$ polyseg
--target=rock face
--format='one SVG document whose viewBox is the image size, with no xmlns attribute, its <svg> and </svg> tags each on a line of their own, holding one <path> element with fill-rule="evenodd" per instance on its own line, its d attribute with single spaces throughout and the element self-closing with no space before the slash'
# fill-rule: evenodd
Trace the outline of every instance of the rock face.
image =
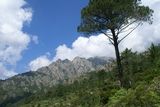
<svg viewBox="0 0 160 107">
<path fill-rule="evenodd" d="M 44 90 L 45 92 L 45 88 L 51 87 L 56 84 L 61 83 L 68 80 L 73 80 L 81 75 L 92 71 L 105 69 L 105 66 L 108 62 L 108 58 L 97 58 L 99 57 L 86 59 L 84 58 L 76 57 L 72 61 L 65 59 L 67 60 L 58 60 L 55 62 L 54 62 L 48 66 L 44 67 L 41 68 L 36 71 L 32 71 L 18 75 L 3 81 L 0 81 L 0 100 L 3 99 L 10 97 L 13 97 L 17 95 L 21 95 L 23 93 L 34 93 L 38 91 L 39 90 Z"/>
</svg>

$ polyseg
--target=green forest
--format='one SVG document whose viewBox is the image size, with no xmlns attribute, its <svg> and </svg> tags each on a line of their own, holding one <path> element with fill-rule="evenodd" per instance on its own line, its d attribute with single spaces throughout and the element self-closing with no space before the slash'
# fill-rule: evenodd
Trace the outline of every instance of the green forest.
<svg viewBox="0 0 160 107">
<path fill-rule="evenodd" d="M 83 74 L 76 78 L 72 81 L 68 81 L 64 78 L 60 79 L 58 83 L 55 83 L 55 85 L 50 87 L 44 87 L 41 83 L 38 88 L 35 86 L 29 87 L 30 89 L 25 88 L 25 90 L 31 90 L 33 91 L 24 91 L 20 89 L 17 85 L 14 91 L 16 90 L 17 95 L 11 91 L 7 92 L 4 91 L 0 92 L 0 106 L 3 107 L 160 107 L 160 44 L 156 43 L 146 43 L 149 47 L 142 51 L 134 51 L 125 47 L 123 51 L 120 51 L 122 47 L 121 47 L 120 43 L 126 39 L 137 28 L 145 23 L 149 24 L 153 24 L 153 15 L 154 11 L 149 7 L 142 4 L 141 0 L 89 0 L 88 5 L 81 10 L 81 20 L 79 26 L 77 27 L 77 31 L 88 37 L 95 35 L 102 34 L 108 38 L 106 44 L 113 46 L 115 54 L 114 58 L 107 64 L 105 69 L 97 71 L 92 71 L 86 70 L 89 72 Z M 11 97 L 3 94 L 6 93 L 12 94 Z M 67 68 L 64 64 L 65 70 L 63 68 L 63 74 Z M 48 67 L 43 68 L 51 72 Z M 58 74 L 56 78 L 60 77 L 61 73 L 59 74 L 56 72 Z M 28 75 L 32 75 L 37 73 L 28 73 Z M 41 74 L 45 75 L 45 74 L 42 69 Z M 33 88 L 37 89 L 35 92 L 31 89 Z M 31 84 L 34 80 L 30 82 L 27 84 Z M 42 75 L 38 75 L 40 79 Z M 58 69 L 58 66 L 53 68 Z M 22 81 L 19 78 L 18 82 Z M 153 36 L 151 35 L 144 35 L 147 36 Z M 89 47 L 94 49 L 94 44 L 93 47 Z M 71 77 L 66 79 L 72 79 Z M 48 76 L 47 78 L 52 78 Z M 21 85 L 25 85 L 25 83 Z M 12 78 L 11 81 L 12 84 Z"/>
<path fill-rule="evenodd" d="M 105 71 L 105 70 L 88 73 L 80 77 L 72 83 L 68 84 L 60 84 L 55 86 L 51 88 L 46 92 L 39 92 L 30 96 L 27 96 L 23 99 L 13 104 L 13 103 L 8 104 L 7 107 L 160 107 L 160 45 L 152 45 L 146 51 L 142 53 L 132 52 L 132 50 L 127 49 L 121 53 L 123 67 L 125 75 L 125 82 L 129 83 L 128 87 L 122 88 L 119 81 L 116 70 L 116 66 L 110 71 Z M 115 65 L 114 59 L 110 64 Z"/>
</svg>

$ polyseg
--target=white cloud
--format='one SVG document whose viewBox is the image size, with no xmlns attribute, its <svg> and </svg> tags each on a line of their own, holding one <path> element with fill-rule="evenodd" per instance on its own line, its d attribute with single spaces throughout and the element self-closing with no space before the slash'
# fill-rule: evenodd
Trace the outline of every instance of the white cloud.
<svg viewBox="0 0 160 107">
<path fill-rule="evenodd" d="M 87 58 L 91 57 L 100 56 L 104 56 L 113 57 L 114 53 L 113 55 L 114 49 L 113 51 L 112 45 L 109 45 L 109 41 L 108 41 L 107 37 L 101 34 L 102 35 L 96 36 L 92 36 L 88 38 L 86 37 L 80 37 L 75 41 L 73 43 L 71 48 L 69 48 L 65 45 L 63 45 L 59 46 L 56 50 L 56 56 L 54 57 L 54 61 L 58 59 L 68 59 L 72 60 L 74 57 L 78 56 Z"/>
<path fill-rule="evenodd" d="M 108 38 L 103 35 L 102 34 L 98 36 L 92 36 L 88 38 L 84 37 L 80 37 L 73 43 L 71 48 L 67 47 L 64 43 L 64 45 L 60 45 L 56 50 L 56 55 L 54 58 L 54 60 L 60 59 L 64 59 L 69 58 L 67 59 L 72 59 L 76 56 L 86 57 L 86 58 L 90 57 L 99 56 L 104 56 L 111 57 L 115 56 L 113 46 L 106 44 L 109 43 Z M 153 42 L 155 43 L 160 42 L 160 29 L 159 31 L 160 25 L 160 4 L 160 0 L 144 0 L 142 1 L 144 5 L 149 5 L 154 11 L 154 18 L 153 23 L 152 25 L 146 24 L 140 27 L 136 30 L 128 37 L 122 42 L 120 46 L 120 50 L 124 50 L 126 48 L 131 48 L 135 51 L 143 51 Z"/>
<path fill-rule="evenodd" d="M 159 0 L 142 0 L 143 5 L 151 6 L 159 2 L 160 2 Z"/>
<path fill-rule="evenodd" d="M 42 56 L 41 56 L 37 58 L 29 63 L 29 69 L 33 71 L 35 71 L 39 68 L 46 66 L 48 66 L 51 62 L 49 59 L 47 54 Z"/>
<path fill-rule="evenodd" d="M 17 74 L 17 73 L 11 70 L 10 71 L 6 69 L 4 65 L 1 63 L 0 64 L 0 79 L 4 80 L 5 79 L 13 76 Z"/>
<path fill-rule="evenodd" d="M 44 67 L 42 66 L 47 66 L 51 63 L 57 60 L 58 59 L 63 59 L 61 60 L 67 59 L 71 60 L 77 56 L 88 58 L 90 57 L 101 56 L 106 56 L 113 57 L 114 55 L 114 51 L 111 44 L 110 46 L 109 44 L 109 40 L 107 43 L 107 37 L 103 35 L 98 35 L 100 36 L 92 36 L 88 38 L 86 37 L 80 37 L 75 41 L 73 42 L 72 47 L 73 48 L 69 48 L 64 44 L 65 45 L 60 45 L 56 50 L 56 56 L 53 58 L 49 58 L 50 54 L 51 53 L 48 53 L 45 55 L 39 57 L 31 61 L 28 65 L 30 70 L 35 71 L 39 68 Z"/>
<path fill-rule="evenodd" d="M 30 8 L 24 7 L 26 4 L 27 3 L 23 0 L 0 0 L 0 64 L 1 62 L 0 70 L 1 68 L 0 74 L 4 74 L 0 78 L 6 78 L 11 76 L 9 74 L 13 75 L 17 74 L 12 72 L 14 71 L 9 70 L 6 65 L 16 65 L 17 61 L 19 61 L 20 60 L 22 56 L 21 55 L 24 50 L 28 48 L 27 47 L 31 40 L 29 35 L 28 34 L 23 32 L 23 27 L 25 23 L 29 23 L 31 21 L 32 17 L 32 11 Z"/>
<path fill-rule="evenodd" d="M 114 48 L 112 45 L 109 45 L 109 42 L 106 36 L 105 36 L 101 34 L 97 36 L 92 36 L 88 38 L 86 37 L 79 37 L 73 42 L 71 47 L 68 47 L 68 46 L 64 44 L 57 47 L 56 52 L 56 54 L 52 61 L 47 58 L 48 62 L 50 62 L 54 61 L 58 59 L 68 59 L 72 60 L 74 57 L 78 56 L 87 58 L 89 57 L 100 56 L 115 57 Z M 152 42 L 157 43 L 159 42 L 160 44 L 160 29 L 159 31 L 160 25 L 160 19 L 160 0 L 142 0 L 143 4 L 145 5 L 149 5 L 154 11 L 154 18 L 153 23 L 152 25 L 146 24 L 140 27 L 136 30 L 122 42 L 120 46 L 120 50 L 124 50 L 126 48 L 132 48 L 132 50 L 137 51 L 144 51 Z"/>
<path fill-rule="evenodd" d="M 153 24 L 151 25 L 146 23 L 141 26 L 137 29 L 129 36 L 122 42 L 121 47 L 123 50 L 126 47 L 131 48 L 135 51 L 143 51 L 149 46 L 150 46 L 151 43 L 160 43 L 160 29 L 159 31 L 160 25 L 160 10 L 159 12 L 160 8 L 160 0 L 142 0 L 142 2 L 146 5 L 147 5 L 152 9 L 154 10 L 153 19 Z"/>
</svg>

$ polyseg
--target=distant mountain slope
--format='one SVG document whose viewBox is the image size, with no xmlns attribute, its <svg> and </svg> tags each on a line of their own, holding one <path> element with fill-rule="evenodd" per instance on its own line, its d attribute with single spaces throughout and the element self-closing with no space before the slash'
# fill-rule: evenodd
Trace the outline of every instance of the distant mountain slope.
<svg viewBox="0 0 160 107">
<path fill-rule="evenodd" d="M 7 102 L 3 102 L 3 105 L 1 103 L 1 107 L 160 107 L 160 45 L 156 46 L 152 45 L 148 50 L 142 53 L 133 52 L 127 49 L 123 52 L 121 54 L 122 61 L 125 78 L 126 87 L 121 87 L 117 73 L 116 67 L 114 64 L 114 62 L 107 65 L 107 71 L 103 70 L 95 72 L 90 72 L 83 75 L 79 77 L 77 76 L 75 81 L 68 84 L 66 83 L 62 84 L 58 84 L 50 88 L 46 92 L 40 91 L 34 94 L 28 95 L 29 93 L 24 95 L 24 97 L 18 97 L 11 100 Z M 80 75 L 84 73 L 83 70 L 88 70 L 89 68 L 96 69 L 100 68 L 105 66 L 104 58 L 91 58 L 86 61 L 86 59 L 76 58 L 70 63 L 76 70 L 75 74 Z M 58 67 L 57 69 L 62 68 L 67 69 L 71 66 L 64 65 L 61 63 L 57 65 L 55 65 L 62 61 L 59 61 L 52 65 L 52 67 Z M 75 72 L 70 72 L 70 74 L 65 74 L 73 79 L 71 75 Z M 112 69 L 108 70 L 108 65 L 112 65 Z M 63 77 L 62 73 L 58 78 Z M 68 64 L 68 60 L 65 60 L 63 63 L 67 62 Z M 66 72 L 72 71 L 71 69 Z M 66 79 L 65 81 L 71 81 Z M 4 106 L 6 104 L 8 105 Z"/>
<path fill-rule="evenodd" d="M 160 75 L 155 75 L 153 79 L 150 78 L 150 83 L 145 82 L 146 80 L 141 81 L 141 83 L 137 84 L 136 84 L 134 88 L 124 89 L 126 88 L 121 88 L 119 82 L 112 78 L 111 77 L 110 72 L 106 72 L 101 71 L 97 72 L 91 72 L 86 75 L 85 74 L 85 79 L 83 76 L 79 77 L 79 81 L 75 81 L 74 83 L 65 85 L 58 85 L 56 86 L 51 88 L 48 92 L 44 93 L 35 94 L 24 99 L 17 102 L 6 107 L 160 107 L 160 93 L 159 89 L 160 83 Z M 149 74 L 144 73 L 143 77 L 151 75 Z M 154 74 L 155 73 L 151 74 L 153 76 Z M 136 82 L 140 82 L 140 79 L 139 81 Z"/>
<path fill-rule="evenodd" d="M 71 61 L 66 59 L 67 60 L 58 60 L 48 66 L 44 67 L 41 68 L 36 71 L 32 71 L 21 74 L 18 75 L 3 81 L 0 81 L 0 103 L 7 99 L 13 98 L 14 99 L 18 97 L 19 98 L 20 98 L 25 94 L 30 94 L 35 93 L 41 90 L 42 91 L 46 91 L 47 89 L 47 88 L 51 87 L 56 84 L 66 82 L 71 82 L 76 78 L 80 76 L 85 73 L 97 70 L 100 70 L 105 69 L 106 65 L 108 62 L 108 58 L 97 58 L 99 57 L 86 59 L 84 58 L 77 57 Z"/>
</svg>

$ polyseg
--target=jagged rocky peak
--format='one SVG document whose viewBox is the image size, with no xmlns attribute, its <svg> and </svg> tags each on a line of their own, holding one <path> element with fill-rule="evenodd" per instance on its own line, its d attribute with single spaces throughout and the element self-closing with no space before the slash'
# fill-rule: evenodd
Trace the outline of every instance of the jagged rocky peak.
<svg viewBox="0 0 160 107">
<path fill-rule="evenodd" d="M 76 57 L 72 60 L 67 59 L 63 60 L 59 59 L 56 61 L 50 64 L 49 66 L 58 66 L 62 64 L 64 64 L 71 63 L 75 65 L 76 64 L 80 65 L 78 64 L 87 65 L 91 65 L 95 66 L 99 65 L 103 65 L 109 62 L 109 58 L 105 57 L 93 57 L 86 59 L 87 58 L 77 57 L 79 56 Z"/>
<path fill-rule="evenodd" d="M 59 59 L 55 62 L 58 63 L 66 63 L 71 61 L 68 59 L 63 59 L 65 60 Z"/>
<path fill-rule="evenodd" d="M 70 62 L 70 60 L 66 59 L 61 62 L 65 63 Z"/>
<path fill-rule="evenodd" d="M 60 59 L 55 62 L 51 63 L 49 66 L 43 67 L 34 72 L 28 72 L 21 74 L 18 75 L 3 81 L 0 81 L 0 90 L 6 92 L 10 92 L 13 94 L 7 93 L 5 93 L 6 95 L 5 99 L 6 98 L 14 97 L 15 93 L 18 97 L 18 95 L 21 95 L 21 93 L 34 93 L 38 91 L 36 90 L 40 90 L 45 89 L 45 88 L 54 86 L 56 84 L 65 82 L 66 80 L 70 82 L 74 81 L 76 78 L 88 72 L 105 69 L 105 64 L 109 63 L 108 62 L 108 58 L 100 57 L 90 58 L 88 59 L 79 57 L 75 57 L 72 61 L 68 60 L 69 59 L 61 60 Z M 17 90 L 18 89 L 20 90 Z"/>
<path fill-rule="evenodd" d="M 57 63 L 61 63 L 62 61 L 63 60 L 59 59 L 55 62 Z"/>
<path fill-rule="evenodd" d="M 89 60 L 89 61 L 93 63 L 93 65 L 97 66 L 98 65 L 106 65 L 109 61 L 110 58 L 106 57 L 92 57 L 87 59 Z"/>
<path fill-rule="evenodd" d="M 84 58 L 79 57 L 75 57 L 72 61 L 73 64 L 79 64 L 82 63 L 80 64 L 92 63 L 90 61 Z"/>
<path fill-rule="evenodd" d="M 78 56 L 76 57 L 72 60 L 72 62 L 82 60 L 86 60 L 88 59 L 84 58 Z"/>
</svg>

